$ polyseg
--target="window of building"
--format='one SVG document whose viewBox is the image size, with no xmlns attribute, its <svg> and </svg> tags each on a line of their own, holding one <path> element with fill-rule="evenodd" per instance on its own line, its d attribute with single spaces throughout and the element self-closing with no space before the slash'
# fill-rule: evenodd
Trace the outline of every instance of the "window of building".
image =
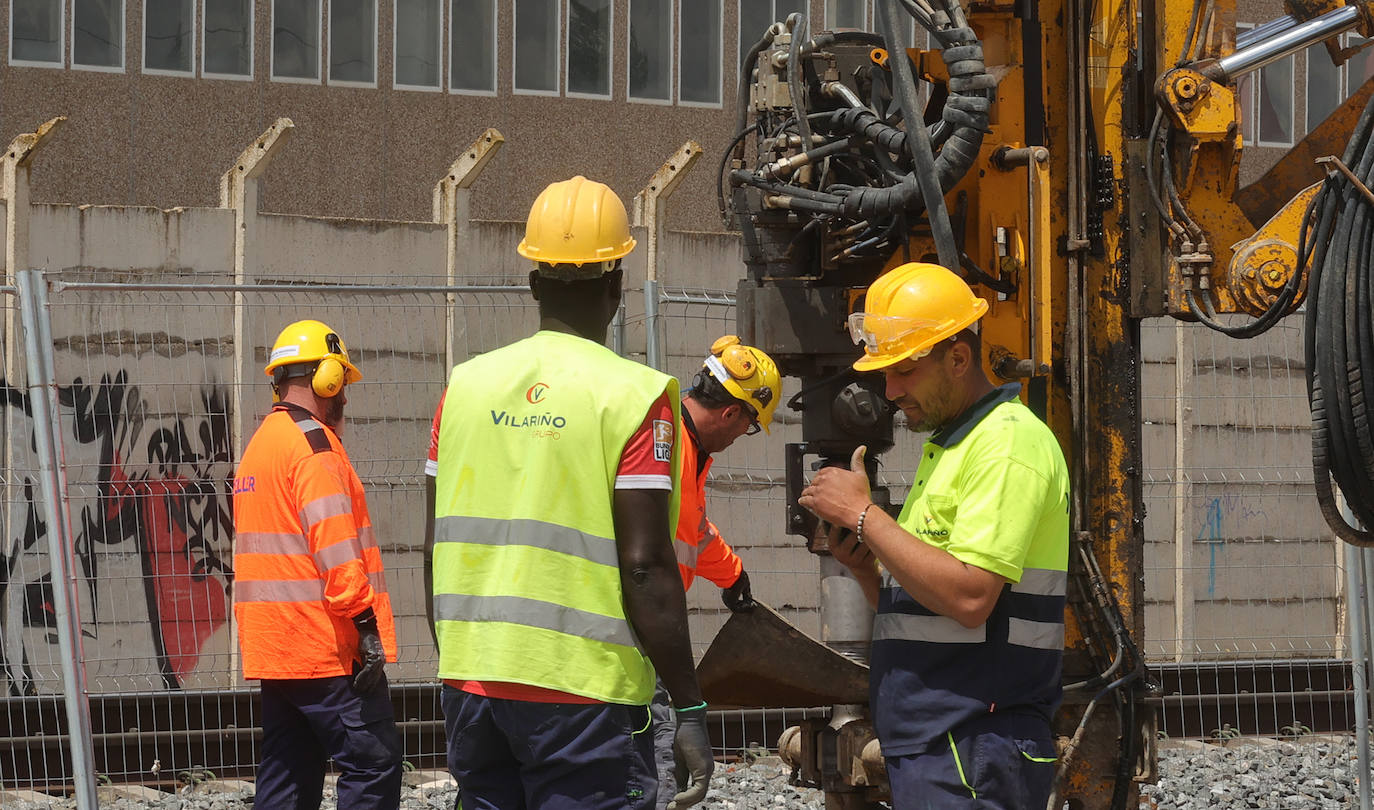
<svg viewBox="0 0 1374 810">
<path fill-rule="evenodd" d="M 863 30 L 870 30 L 868 19 L 868 0 L 826 0 L 825 11 L 825 24 L 827 29 L 849 28 Z M 899 20 L 910 16 L 899 11 Z"/>
<path fill-rule="evenodd" d="M 739 0 L 739 53 L 741 61 L 752 45 L 759 40 L 769 26 L 776 21 L 784 20 L 792 13 L 797 12 L 808 13 L 809 0 Z"/>
<path fill-rule="evenodd" d="M 514 90 L 518 93 L 558 95 L 560 86 L 559 68 L 560 0 L 514 0 Z"/>
<path fill-rule="evenodd" d="M 329 35 L 329 79 L 331 83 L 376 85 L 376 49 L 377 11 L 376 0 L 330 0 Z"/>
<path fill-rule="evenodd" d="M 1306 58 L 1306 127 L 1309 132 L 1322 123 L 1341 103 L 1345 96 L 1344 85 L 1344 70 L 1333 62 L 1327 49 L 1322 43 L 1307 47 Z"/>
<path fill-rule="evenodd" d="M 691 0 L 681 4 L 679 26 L 678 66 L 679 102 L 686 104 L 720 105 L 722 81 L 722 17 L 721 0 Z"/>
<path fill-rule="evenodd" d="M 609 98 L 611 94 L 611 71 L 612 47 L 611 28 L 613 16 L 613 0 L 568 0 L 569 16 L 567 62 L 568 95 Z"/>
<path fill-rule="evenodd" d="M 318 81 L 320 77 L 320 57 L 321 17 L 319 0 L 274 0 L 272 26 L 272 62 L 271 75 L 275 79 Z"/>
<path fill-rule="evenodd" d="M 1374 76 L 1374 45 L 1362 49 L 1348 59 L 1345 64 L 1346 78 L 1346 97 L 1354 93 L 1366 82 Z M 1355 48 L 1365 44 L 1368 40 L 1357 35 L 1349 34 L 1346 43 L 1347 48 Z"/>
<path fill-rule="evenodd" d="M 253 0 L 204 0 L 203 72 L 207 75 L 238 77 L 250 77 L 252 73 L 253 39 Z"/>
<path fill-rule="evenodd" d="M 495 0 L 452 0 L 450 8 L 450 90 L 457 92 L 494 95 L 496 90 L 496 21 Z"/>
<path fill-rule="evenodd" d="M 1256 141 L 1260 146 L 1291 146 L 1294 141 L 1294 58 L 1290 56 L 1265 66 L 1258 71 L 1257 94 L 1257 119 L 1258 131 Z"/>
<path fill-rule="evenodd" d="M 1245 144 L 1254 143 L 1256 134 L 1255 93 L 1255 72 L 1248 72 L 1237 78 L 1235 82 L 1235 95 L 1240 111 L 1240 134 Z M 1254 24 L 1237 22 L 1236 27 L 1238 37 L 1241 31 L 1253 28 Z"/>
<path fill-rule="evenodd" d="M 144 31 L 143 67 L 145 71 L 154 72 L 192 73 L 194 69 L 195 0 L 144 0 Z"/>
<path fill-rule="evenodd" d="M 440 58 L 442 25 L 440 0 L 395 0 L 394 45 L 394 86 L 408 88 L 439 89 L 441 72 Z"/>
<path fill-rule="evenodd" d="M 121 70 L 124 66 L 124 0 L 75 0 L 73 12 L 73 65 L 87 68 Z"/>
<path fill-rule="evenodd" d="M 12 0 L 10 22 L 10 43 L 9 58 L 11 62 L 28 63 L 61 67 L 63 63 L 64 0 Z"/>
<path fill-rule="evenodd" d="M 672 28 L 673 20 L 671 0 L 630 0 L 628 59 L 628 95 L 631 100 L 671 103 Z"/>
</svg>

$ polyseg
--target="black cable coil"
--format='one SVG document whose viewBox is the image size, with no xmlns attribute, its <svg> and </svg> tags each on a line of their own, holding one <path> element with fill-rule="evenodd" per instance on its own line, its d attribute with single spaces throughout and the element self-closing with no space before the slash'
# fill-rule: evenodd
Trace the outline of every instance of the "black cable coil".
<svg viewBox="0 0 1374 810">
<path fill-rule="evenodd" d="M 1348 543 L 1363 547 L 1374 546 L 1368 527 L 1374 526 L 1374 433 L 1370 423 L 1369 404 L 1374 398 L 1374 314 L 1371 310 L 1371 259 L 1374 254 L 1374 202 L 1367 196 L 1374 181 L 1374 99 L 1364 109 L 1342 159 L 1364 185 L 1363 189 L 1342 174 L 1331 171 L 1314 202 L 1315 229 L 1311 246 L 1300 244 L 1299 259 L 1312 250 L 1305 321 L 1305 354 L 1312 429 L 1314 482 L 1322 514 L 1335 533 Z M 1336 503 L 1333 480 L 1358 524 L 1351 524 Z M 1303 223 L 1306 231 L 1311 217 Z"/>
</svg>

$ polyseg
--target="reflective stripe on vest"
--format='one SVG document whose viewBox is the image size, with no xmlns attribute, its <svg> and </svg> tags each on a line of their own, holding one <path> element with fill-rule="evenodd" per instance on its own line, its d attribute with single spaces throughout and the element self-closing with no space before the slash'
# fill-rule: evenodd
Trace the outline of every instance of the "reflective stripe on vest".
<svg viewBox="0 0 1374 810">
<path fill-rule="evenodd" d="M 882 613 L 874 617 L 873 641 L 889 640 L 960 644 L 974 644 L 986 641 L 986 624 L 971 628 L 965 627 L 952 618 L 938 615 L 917 615 L 897 613 Z"/>
<path fill-rule="evenodd" d="M 656 399 L 665 395 L 673 408 L 671 433 L 676 434 L 678 396 L 674 378 L 616 356 L 603 346 L 569 334 L 542 331 L 530 338 L 478 356 L 452 369 L 440 418 L 435 502 L 436 540 L 433 552 L 435 628 L 440 650 L 440 678 L 521 683 L 615 703 L 644 704 L 652 698 L 654 669 L 638 645 L 625 613 L 612 504 L 621 453 Z M 676 522 L 676 491 L 667 518 Z"/>
<path fill-rule="evenodd" d="M 503 520 L 463 516 L 449 516 L 436 519 L 435 542 L 462 542 L 482 545 L 501 546 L 517 545 L 533 547 L 575 556 L 603 565 L 618 567 L 618 553 L 614 539 L 594 536 L 571 528 L 536 520 Z"/>
<path fill-rule="evenodd" d="M 435 615 L 437 620 L 472 622 L 505 622 L 564 633 L 592 640 L 629 647 L 637 646 L 637 641 L 627 622 L 589 612 L 524 597 L 441 594 L 435 596 Z"/>
</svg>

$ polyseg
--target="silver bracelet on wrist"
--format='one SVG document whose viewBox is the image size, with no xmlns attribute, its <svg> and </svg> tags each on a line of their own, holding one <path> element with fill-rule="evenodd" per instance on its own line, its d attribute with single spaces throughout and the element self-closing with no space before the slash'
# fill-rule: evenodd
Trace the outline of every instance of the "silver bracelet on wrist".
<svg viewBox="0 0 1374 810">
<path fill-rule="evenodd" d="M 866 515 L 869 509 L 876 505 L 870 502 L 859 515 L 857 522 L 855 534 L 857 544 L 863 544 L 863 531 Z"/>
</svg>

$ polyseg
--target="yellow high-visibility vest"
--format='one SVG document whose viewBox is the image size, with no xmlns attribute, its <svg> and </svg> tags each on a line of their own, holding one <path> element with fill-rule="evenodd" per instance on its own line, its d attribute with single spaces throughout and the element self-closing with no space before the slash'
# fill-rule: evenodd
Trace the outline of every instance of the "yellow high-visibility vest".
<svg viewBox="0 0 1374 810">
<path fill-rule="evenodd" d="M 613 703 L 647 704 L 653 695 L 655 673 L 626 618 L 611 504 L 622 451 L 657 399 L 666 394 L 673 410 L 672 423 L 656 428 L 656 448 L 670 464 L 674 487 L 665 543 L 677 519 L 678 392 L 676 379 L 619 356 L 599 344 L 564 332 L 545 331 L 455 367 L 450 377 L 440 422 L 433 563 L 436 630 L 440 649 L 439 678 L 507 682 L 548 688 Z"/>
</svg>

